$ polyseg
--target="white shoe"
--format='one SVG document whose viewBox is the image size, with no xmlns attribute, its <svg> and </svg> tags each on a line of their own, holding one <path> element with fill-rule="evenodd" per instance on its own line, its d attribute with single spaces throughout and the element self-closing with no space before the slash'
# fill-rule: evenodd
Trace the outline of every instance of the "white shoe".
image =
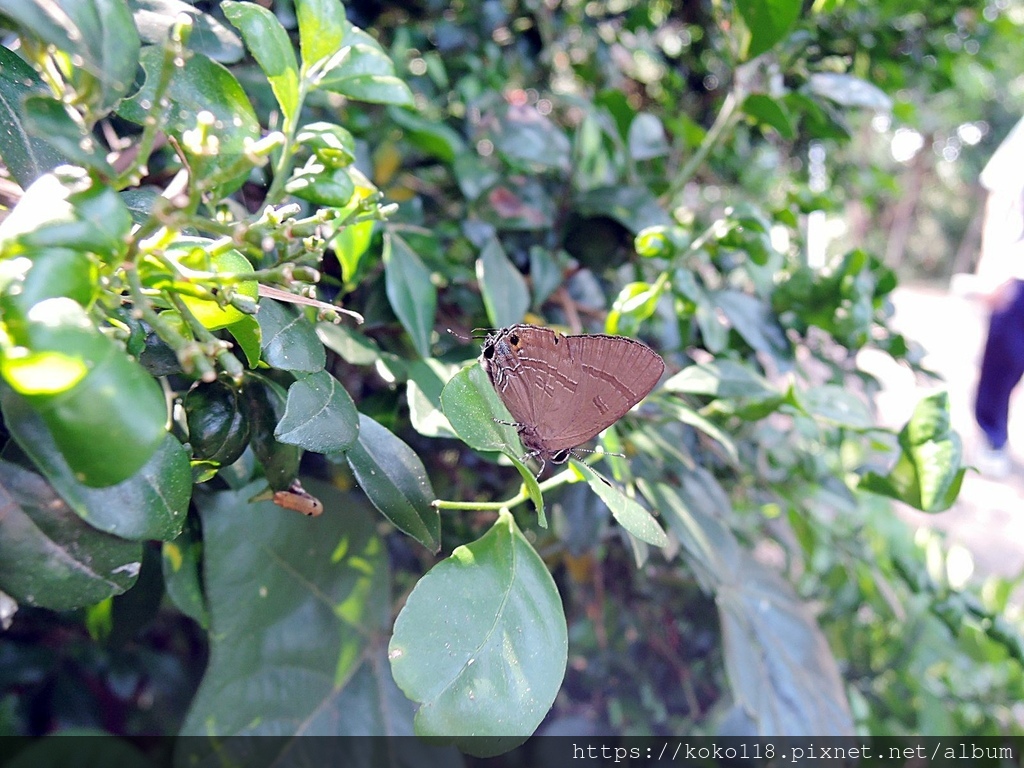
<svg viewBox="0 0 1024 768">
<path fill-rule="evenodd" d="M 991 479 L 1004 479 L 1009 475 L 1012 467 L 1012 460 L 1006 447 L 994 448 L 983 444 L 976 453 L 974 464 L 981 474 Z"/>
</svg>

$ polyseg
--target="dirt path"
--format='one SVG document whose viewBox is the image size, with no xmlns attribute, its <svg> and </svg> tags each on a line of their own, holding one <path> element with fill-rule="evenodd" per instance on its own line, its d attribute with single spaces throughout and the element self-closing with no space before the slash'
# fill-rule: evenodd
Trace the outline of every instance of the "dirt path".
<svg viewBox="0 0 1024 768">
<path fill-rule="evenodd" d="M 963 438 L 966 464 L 972 463 L 979 436 L 973 417 L 973 396 L 987 322 L 986 310 L 975 301 L 951 295 L 944 287 L 909 285 L 898 288 L 893 297 L 896 310 L 894 325 L 909 338 L 921 343 L 928 352 L 924 364 L 944 377 L 944 382 L 918 382 L 910 371 L 879 354 L 864 355 L 861 365 L 879 376 L 885 386 L 878 399 L 880 421 L 887 426 L 898 428 L 907 420 L 920 397 L 945 387 L 949 392 L 953 425 Z M 949 511 L 935 515 L 926 515 L 901 506 L 900 514 L 914 522 L 932 525 L 946 532 L 950 543 L 962 543 L 973 555 L 978 576 L 997 574 L 1012 578 L 1024 569 L 1024 398 L 1024 385 L 1015 392 L 1009 427 L 1014 465 L 1008 478 L 997 482 L 969 469 L 957 504 Z"/>
</svg>

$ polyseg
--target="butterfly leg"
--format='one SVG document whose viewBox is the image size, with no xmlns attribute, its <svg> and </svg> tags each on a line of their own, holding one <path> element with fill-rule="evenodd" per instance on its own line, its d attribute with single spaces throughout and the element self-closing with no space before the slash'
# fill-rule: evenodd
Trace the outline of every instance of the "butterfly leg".
<svg viewBox="0 0 1024 768">
<path fill-rule="evenodd" d="M 511 422 L 498 419 L 494 417 L 493 421 L 500 424 L 515 427 L 517 430 L 526 425 L 518 422 Z"/>
</svg>

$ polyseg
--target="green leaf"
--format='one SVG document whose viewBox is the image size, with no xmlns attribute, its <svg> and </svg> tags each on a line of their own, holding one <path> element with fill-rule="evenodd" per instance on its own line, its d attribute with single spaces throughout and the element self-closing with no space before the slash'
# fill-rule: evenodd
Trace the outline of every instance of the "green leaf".
<svg viewBox="0 0 1024 768">
<path fill-rule="evenodd" d="M 837 736 L 853 736 L 854 724 L 847 700 L 844 682 L 829 645 L 813 617 L 793 592 L 792 587 L 776 573 L 747 555 L 741 562 L 735 581 L 718 589 L 716 596 L 724 642 L 726 671 L 736 703 L 755 721 L 756 735 L 812 736 L 824 733 Z"/>
<path fill-rule="evenodd" d="M 323 454 L 347 450 L 358 439 L 359 415 L 351 398 L 347 392 L 335 378 L 325 371 L 320 371 L 296 380 L 289 388 L 285 413 L 273 433 L 280 442 Z"/>
<path fill-rule="evenodd" d="M 491 168 L 475 153 L 464 153 L 456 156 L 452 164 L 452 171 L 458 183 L 460 190 L 467 201 L 476 201 L 486 192 L 494 188 L 501 178 L 499 174 Z"/>
<path fill-rule="evenodd" d="M 133 84 L 140 47 L 140 41 L 126 0 L 55 0 L 46 3 L 28 2 L 21 0 L 0 0 L 0 13 L 15 21 L 20 27 L 42 41 L 67 54 L 74 63 L 71 79 L 79 94 L 90 101 L 97 112 L 105 112 L 114 107 Z"/>
<path fill-rule="evenodd" d="M 210 658 L 204 678 L 181 731 L 182 735 L 235 734 L 341 735 L 355 733 L 364 720 L 353 708 L 349 686 L 362 679 L 359 668 L 371 649 L 371 640 L 388 622 L 388 577 L 384 548 L 374 532 L 374 515 L 357 499 L 317 482 L 304 480 L 305 487 L 325 504 L 325 514 L 310 519 L 268 503 L 248 503 L 262 484 L 197 497 L 203 532 L 205 584 L 210 618 Z"/>
<path fill-rule="evenodd" d="M 409 110 L 392 107 L 388 109 L 388 114 L 396 124 L 403 128 L 409 141 L 421 150 L 445 163 L 452 163 L 461 155 L 466 152 L 466 144 L 461 135 L 443 123 L 427 119 Z"/>
<path fill-rule="evenodd" d="M 177 139 L 188 161 L 192 176 L 204 191 L 218 199 L 235 191 L 248 179 L 253 165 L 245 156 L 249 145 L 261 138 L 261 127 L 244 90 L 229 70 L 199 53 L 194 53 L 186 59 L 183 67 L 176 68 L 166 93 L 169 106 L 161 121 L 162 128 Z M 139 61 L 146 74 L 146 79 L 139 91 L 122 103 L 117 112 L 123 118 L 142 125 L 151 116 L 151 107 L 156 101 L 156 85 L 163 62 L 162 46 L 143 48 Z M 186 131 L 194 131 L 197 126 L 197 114 L 208 111 L 214 118 L 209 132 L 217 138 L 216 153 L 202 148 L 193 150 L 193 142 L 182 140 Z"/>
<path fill-rule="evenodd" d="M 945 391 L 940 391 L 921 399 L 915 408 L 912 417 L 901 432 L 900 443 L 904 448 L 909 449 L 931 442 L 945 439 L 952 434 L 948 395 Z"/>
<path fill-rule="evenodd" d="M 343 208 L 351 203 L 357 187 L 348 168 L 331 168 L 312 160 L 301 169 L 297 169 L 286 185 L 285 190 L 291 195 L 324 207 Z"/>
<path fill-rule="evenodd" d="M 181 14 L 189 15 L 192 23 L 192 30 L 187 42 L 189 49 L 197 51 L 214 60 L 224 63 L 238 62 L 246 53 L 240 39 L 232 30 L 211 14 L 201 12 L 191 3 L 180 0 L 129 0 L 140 36 L 144 43 L 162 45 L 168 38 L 173 28 L 178 22 Z"/>
<path fill-rule="evenodd" d="M 350 166 L 355 160 L 356 147 L 354 138 L 348 130 L 339 125 L 326 122 L 313 122 L 301 126 L 296 135 L 296 142 L 314 153 L 319 160 L 327 167 L 336 168 Z"/>
<path fill-rule="evenodd" d="M 191 518 L 189 523 L 178 537 L 171 541 L 164 542 L 162 549 L 162 565 L 163 579 L 167 595 L 178 609 L 195 620 L 204 628 L 209 628 L 209 615 L 202 583 L 202 542 L 197 522 L 193 523 Z"/>
<path fill-rule="evenodd" d="M 751 94 L 744 101 L 742 107 L 743 112 L 753 118 L 757 123 L 774 128 L 784 139 L 791 140 L 795 138 L 796 134 L 792 119 L 784 107 L 783 102 L 764 94 Z"/>
<path fill-rule="evenodd" d="M 843 73 L 819 72 L 811 75 L 808 81 L 808 88 L 812 93 L 827 98 L 843 107 L 861 108 L 886 114 L 892 110 L 892 100 L 886 93 L 876 86 L 858 77 Z"/>
<path fill-rule="evenodd" d="M 739 455 L 735 444 L 729 435 L 694 410 L 680 403 L 670 403 L 665 406 L 678 421 L 693 427 L 712 438 L 720 444 L 731 461 L 737 464 L 739 463 Z"/>
<path fill-rule="evenodd" d="M 415 103 L 411 91 L 405 83 L 394 75 L 394 66 L 386 54 L 375 44 L 356 43 L 343 48 L 335 58 L 319 85 L 323 89 L 335 92 L 359 101 L 412 107 Z"/>
<path fill-rule="evenodd" d="M 547 525 L 543 499 L 537 479 L 520 458 L 524 452 L 516 430 L 511 424 L 513 420 L 507 409 L 501 401 L 480 365 L 472 365 L 462 369 L 449 380 L 440 397 L 442 408 L 452 427 L 461 439 L 476 450 L 487 452 L 500 451 L 506 455 L 522 476 L 527 492 L 537 511 L 539 524 L 546 529 Z"/>
<path fill-rule="evenodd" d="M 142 549 L 140 543 L 127 541 L 94 529 L 78 517 L 40 476 L 7 462 L 0 461 L 0 553 L 0 589 L 21 603 L 58 610 L 68 610 L 92 604 L 124 592 L 134 584 L 141 567 Z"/>
<path fill-rule="evenodd" d="M 949 509 L 957 498 L 966 469 L 961 466 L 962 450 L 959 435 L 953 433 L 945 440 L 929 442 L 915 448 L 912 453 L 920 491 L 920 504 L 918 508 L 927 512 L 937 512 Z"/>
<path fill-rule="evenodd" d="M 294 119 L 299 105 L 299 84 L 298 65 L 291 42 L 284 28 L 272 12 L 253 3 L 226 0 L 220 4 L 226 18 L 241 32 L 247 47 L 265 74 L 286 119 Z"/>
<path fill-rule="evenodd" d="M 723 313 L 734 330 L 756 351 L 765 353 L 777 359 L 790 357 L 789 343 L 774 314 L 769 306 L 760 299 L 743 292 L 734 290 L 722 290 L 711 293 L 711 301 Z"/>
<path fill-rule="evenodd" d="M 0 122 L 8 129 L 0 132 L 0 154 L 7 169 L 22 188 L 27 189 L 38 177 L 66 161 L 66 157 L 41 135 L 29 129 L 22 104 L 28 95 L 47 95 L 46 87 L 32 68 L 14 52 L 0 45 Z"/>
<path fill-rule="evenodd" d="M 362 366 L 372 365 L 381 359 L 383 353 L 373 340 L 360 333 L 345 326 L 322 322 L 317 324 L 316 329 L 317 334 L 324 346 L 337 353 L 343 360 L 351 365 Z"/>
<path fill-rule="evenodd" d="M 800 406 L 809 414 L 837 425 L 854 429 L 871 429 L 874 425 L 874 421 L 867 405 L 857 395 L 845 388 L 834 385 L 821 385 L 799 393 L 797 397 Z"/>
<path fill-rule="evenodd" d="M 374 221 L 369 220 L 341 227 L 330 242 L 330 246 L 334 251 L 342 270 L 342 279 L 347 284 L 353 284 L 357 282 L 360 276 L 362 266 L 370 260 L 363 260 L 370 246 L 374 230 Z"/>
<path fill-rule="evenodd" d="M 606 319 L 605 328 L 606 333 L 611 334 L 634 335 L 642 322 L 652 316 L 656 309 L 658 301 L 662 293 L 662 286 L 641 282 L 627 283 L 620 291 Z"/>
<path fill-rule="evenodd" d="M 548 526 L 542 493 L 537 478 L 533 473 L 520 459 L 513 455 L 508 455 L 509 459 L 519 472 L 523 480 L 528 495 L 534 505 L 538 518 L 538 523 L 541 528 L 547 528 Z"/>
<path fill-rule="evenodd" d="M 534 307 L 540 307 L 544 302 L 563 282 L 562 270 L 552 253 L 547 249 L 540 246 L 532 246 L 530 250 L 530 259 L 529 270 L 532 293 L 532 303 Z"/>
<path fill-rule="evenodd" d="M 644 187 L 626 186 L 615 186 L 591 190 L 580 196 L 577 201 L 577 207 L 580 214 L 586 216 L 607 216 L 628 229 L 634 235 L 649 227 L 656 226 L 672 226 L 672 220 L 659 204 L 651 192 Z"/>
<path fill-rule="evenodd" d="M 79 304 L 67 298 L 50 298 L 32 307 L 33 321 L 22 326 L 8 321 L 7 331 L 19 337 L 18 342 L 31 350 L 31 354 L 6 360 L 0 370 L 9 385 L 24 396 L 24 400 L 0 386 L 0 401 L 5 413 L 33 411 L 42 419 L 55 445 L 79 482 L 95 487 L 111 486 L 132 477 L 153 456 L 166 438 L 166 405 L 160 385 L 136 362 L 126 355 L 120 344 L 97 330 Z"/>
<path fill-rule="evenodd" d="M 247 374 L 244 380 L 242 406 L 246 412 L 250 428 L 250 447 L 263 468 L 268 483 L 273 490 L 288 490 L 297 478 L 301 453 L 298 447 L 279 442 L 274 436 L 274 432 L 286 409 L 287 394 L 282 387 L 270 379 L 254 374 Z"/>
<path fill-rule="evenodd" d="M 567 633 L 561 601 L 554 582 L 542 560 L 516 526 L 510 512 L 502 511 L 496 524 L 478 541 L 456 548 L 449 559 L 436 566 L 416 584 L 396 622 L 388 652 L 395 681 L 408 697 L 421 704 L 415 719 L 416 733 L 452 740 L 462 750 L 478 756 L 496 755 L 522 743 L 539 726 L 560 688 L 567 660 Z"/>
<path fill-rule="evenodd" d="M 434 552 L 440 550 L 440 516 L 431 503 L 436 498 L 422 463 L 409 446 L 377 422 L 364 414 L 359 414 L 359 439 L 346 452 L 346 457 L 357 481 L 375 507 L 400 530 L 412 537 Z"/>
<path fill-rule="evenodd" d="M 745 59 L 752 59 L 770 49 L 783 39 L 799 16 L 801 9 L 801 0 L 737 0 L 737 7 L 751 35 Z"/>
<path fill-rule="evenodd" d="M 358 73 L 341 77 L 339 69 L 332 73 L 330 90 L 335 91 L 358 101 L 366 101 L 376 104 L 394 104 L 405 107 L 411 107 L 415 104 L 408 86 L 401 80 L 393 75 L 375 73 L 377 66 L 364 67 L 360 64 L 356 64 L 350 68 Z M 359 45 L 351 47 L 353 61 L 365 56 L 371 60 L 380 60 L 379 54 L 372 49 Z M 359 71 L 366 69 L 371 71 Z"/>
<path fill-rule="evenodd" d="M 613 516 L 625 530 L 638 539 L 654 546 L 663 547 L 669 544 L 668 537 L 650 513 L 640 503 L 626 495 L 593 469 L 582 462 L 574 461 L 573 466 L 580 472 L 591 488 L 609 508 Z"/>
<path fill-rule="evenodd" d="M 56 170 L 39 177 L 27 190 L 15 207 L 0 225 L 0 240 L 10 256 L 20 249 L 61 247 L 94 253 L 107 262 L 116 262 L 127 254 L 127 241 L 132 225 L 130 213 L 117 192 L 84 169 L 71 166 L 61 166 Z"/>
<path fill-rule="evenodd" d="M 662 387 L 665 391 L 698 395 L 708 395 L 720 398 L 756 397 L 760 398 L 774 396 L 778 394 L 766 380 L 744 364 L 729 360 L 720 360 L 714 362 L 690 365 L 665 381 Z"/>
<path fill-rule="evenodd" d="M 887 477 L 869 471 L 862 477 L 859 484 L 862 489 L 897 499 L 925 512 L 939 512 L 949 508 L 957 497 L 966 471 L 961 465 L 962 451 L 959 435 L 950 429 L 948 393 L 941 391 L 922 399 L 917 406 L 911 419 L 899 433 L 900 454 Z"/>
<path fill-rule="evenodd" d="M 562 128 L 531 106 L 511 106 L 495 117 L 491 138 L 496 150 L 514 163 L 533 167 L 568 170 L 572 154 L 570 142 Z"/>
<path fill-rule="evenodd" d="M 308 71 L 311 66 L 337 53 L 343 46 L 343 41 L 347 32 L 351 27 L 346 18 L 344 6 L 337 0 L 299 0 L 294 4 L 298 23 L 301 53 L 304 69 Z"/>
<path fill-rule="evenodd" d="M 249 367 L 254 368 L 259 364 L 262 341 L 262 329 L 257 319 L 251 315 L 245 315 L 225 328 L 235 340 L 245 356 Z M 269 303 L 268 298 L 262 301 Z"/>
<path fill-rule="evenodd" d="M 313 326 L 301 313 L 278 302 L 264 298 L 260 302 L 256 318 L 260 326 L 262 338 L 263 360 L 272 367 L 283 370 L 302 372 L 321 372 L 326 364 L 326 354 Z"/>
<path fill-rule="evenodd" d="M 476 263 L 476 271 L 489 321 L 493 327 L 502 328 L 520 322 L 529 308 L 530 296 L 524 277 L 509 259 L 497 238 L 491 237 L 484 246 Z"/>
<path fill-rule="evenodd" d="M 709 294 L 689 270 L 679 269 L 674 273 L 672 281 L 675 292 L 695 305 L 694 314 L 704 347 L 712 353 L 717 355 L 727 347 L 729 331 L 719 314 Z"/>
<path fill-rule="evenodd" d="M 424 360 L 415 360 L 408 367 L 407 397 L 410 421 L 414 429 L 422 435 L 430 437 L 451 437 L 456 435 L 442 410 L 441 393 L 445 385 L 461 368 L 456 365 L 446 365 L 432 358 Z"/>
<path fill-rule="evenodd" d="M 661 120 L 652 113 L 643 112 L 636 115 L 630 124 L 627 138 L 630 157 L 637 161 L 647 160 L 667 155 L 670 149 Z"/>
<path fill-rule="evenodd" d="M 69 107 L 60 101 L 49 96 L 30 95 L 23 102 L 23 112 L 26 130 L 37 136 L 41 136 L 58 150 L 68 161 L 94 171 L 108 178 L 116 176 L 116 172 L 107 161 L 105 155 L 106 151 L 82 125 L 72 119 L 68 112 Z"/>
<path fill-rule="evenodd" d="M 153 456 L 136 472 L 120 483 L 100 488 L 90 487 L 80 482 L 60 451 L 42 419 L 28 406 L 27 402 L 4 388 L 0 393 L 5 423 L 21 447 L 73 511 L 95 528 L 131 540 L 170 540 L 179 535 L 186 517 L 192 490 L 192 476 L 187 453 L 177 439 L 167 433 Z"/>
<path fill-rule="evenodd" d="M 522 456 L 523 451 L 516 430 L 509 424 L 513 419 L 493 388 L 481 366 L 474 364 L 463 369 L 448 382 L 440 396 L 442 408 L 451 425 L 461 439 L 471 447 L 480 451 L 500 451 L 510 455 Z"/>
<path fill-rule="evenodd" d="M 701 468 L 684 473 L 682 486 L 678 489 L 666 483 L 650 483 L 643 479 L 637 479 L 638 486 L 651 505 L 660 510 L 670 530 L 688 556 L 687 567 L 692 569 L 706 592 L 713 595 L 721 585 L 733 582 L 744 554 L 732 531 L 722 522 L 723 512 L 732 508 L 721 488 L 710 474 Z"/>
<path fill-rule="evenodd" d="M 430 346 L 437 303 L 437 288 L 432 284 L 430 271 L 402 237 L 390 231 L 384 235 L 384 256 L 386 293 L 392 308 L 411 338 L 417 352 L 424 358 L 430 357 Z"/>
</svg>

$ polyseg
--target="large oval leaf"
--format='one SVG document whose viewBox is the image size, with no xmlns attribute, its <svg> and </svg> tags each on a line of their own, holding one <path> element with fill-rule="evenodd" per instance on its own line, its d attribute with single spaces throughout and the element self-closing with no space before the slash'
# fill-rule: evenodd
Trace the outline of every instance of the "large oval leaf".
<svg viewBox="0 0 1024 768">
<path fill-rule="evenodd" d="M 274 433 L 275 437 L 281 442 L 319 453 L 329 453 L 347 450 L 358 437 L 359 416 L 351 397 L 336 379 L 324 370 L 295 381 L 289 388 L 285 412 Z"/>
<path fill-rule="evenodd" d="M 393 674 L 400 688 L 421 706 L 415 718 L 417 734 L 450 738 L 463 750 L 476 755 L 494 755 L 521 744 L 537 727 L 552 704 L 562 682 L 567 658 L 567 632 L 560 598 L 547 567 L 516 526 L 511 514 L 505 509 L 491 530 L 475 543 L 459 547 L 418 582 L 397 619 L 389 650 Z"/>
<path fill-rule="evenodd" d="M 0 462 L 0 589 L 22 603 L 57 610 L 67 610 L 92 604 L 124 592 L 134 584 L 141 567 L 142 549 L 139 543 L 126 541 L 94 529 L 79 518 L 40 476 L 8 462 Z"/>
<path fill-rule="evenodd" d="M 129 478 L 115 485 L 98 488 L 87 486 L 77 480 L 43 421 L 24 399 L 16 396 L 8 388 L 0 388 L 0 403 L 6 423 L 20 446 L 46 477 L 67 504 L 84 520 L 94 527 L 125 539 L 142 540 L 151 539 L 172 540 L 180 533 L 186 517 L 192 490 L 192 475 L 186 451 L 176 438 L 167 434 L 149 461 Z"/>
<path fill-rule="evenodd" d="M 89 96 L 98 112 L 114 106 L 132 85 L 140 43 L 128 5 L 124 0 L 56 0 L 44 3 L 15 0 L 0 0 L 0 13 L 15 21 L 28 32 L 69 55 L 77 70 L 95 79 L 95 83 L 85 80 L 82 74 L 74 73 L 71 79 L 80 87 L 79 94 Z"/>
<path fill-rule="evenodd" d="M 723 634 L 726 669 L 734 698 L 755 724 L 758 736 L 812 736 L 820 734 L 853 736 L 854 726 L 841 673 L 826 639 L 805 606 L 799 601 L 788 583 L 748 554 L 731 584 L 718 586 L 716 597 Z"/>
<path fill-rule="evenodd" d="M 218 138 L 218 151 L 214 153 L 193 150 L 191 142 L 181 141 L 180 146 L 188 158 L 193 177 L 216 198 L 229 194 L 239 188 L 249 176 L 252 167 L 246 162 L 241 162 L 250 144 L 262 136 L 259 122 L 244 90 L 228 69 L 197 52 L 193 52 L 175 72 L 165 94 L 170 106 L 161 125 L 166 132 L 181 140 L 185 132 L 195 129 L 197 113 L 205 111 L 213 115 L 214 121 L 211 132 Z M 140 124 L 150 117 L 150 106 L 157 102 L 156 91 L 164 57 L 163 46 L 151 46 L 143 49 L 137 60 L 146 72 L 146 79 L 139 91 L 121 104 L 117 111 L 120 116 Z"/>
<path fill-rule="evenodd" d="M 411 91 L 405 83 L 395 76 L 393 63 L 376 42 L 359 29 L 349 25 L 346 43 L 331 59 L 319 84 L 322 88 L 342 94 L 354 100 L 403 106 L 413 106 L 414 102 Z"/>
<path fill-rule="evenodd" d="M 438 511 L 431 506 L 435 495 L 421 461 L 409 446 L 373 419 L 363 414 L 359 414 L 359 433 L 357 442 L 346 452 L 346 458 L 359 484 L 377 509 L 398 528 L 435 552 L 440 549 L 440 519 Z"/>
<path fill-rule="evenodd" d="M 197 496 L 203 531 L 205 582 L 210 621 L 211 654 L 207 671 L 182 730 L 183 735 L 219 734 L 310 735 L 368 734 L 365 716 L 358 711 L 359 699 L 345 703 L 346 692 L 368 651 L 373 632 L 382 630 L 388 619 L 388 580 L 383 545 L 374 533 L 374 515 L 354 497 L 304 478 L 304 485 L 325 504 L 322 516 L 309 519 L 266 502 L 251 504 L 248 500 L 262 488 L 262 482 L 234 491 Z"/>
<path fill-rule="evenodd" d="M 28 95 L 46 93 L 45 86 L 33 69 L 17 54 L 5 47 L 0 47 L 0 120 L 9 130 L 0 131 L 0 153 L 8 170 L 21 187 L 27 189 L 34 180 L 64 161 L 64 156 L 42 137 L 29 131 L 25 123 L 26 116 L 20 105 Z"/>
</svg>

